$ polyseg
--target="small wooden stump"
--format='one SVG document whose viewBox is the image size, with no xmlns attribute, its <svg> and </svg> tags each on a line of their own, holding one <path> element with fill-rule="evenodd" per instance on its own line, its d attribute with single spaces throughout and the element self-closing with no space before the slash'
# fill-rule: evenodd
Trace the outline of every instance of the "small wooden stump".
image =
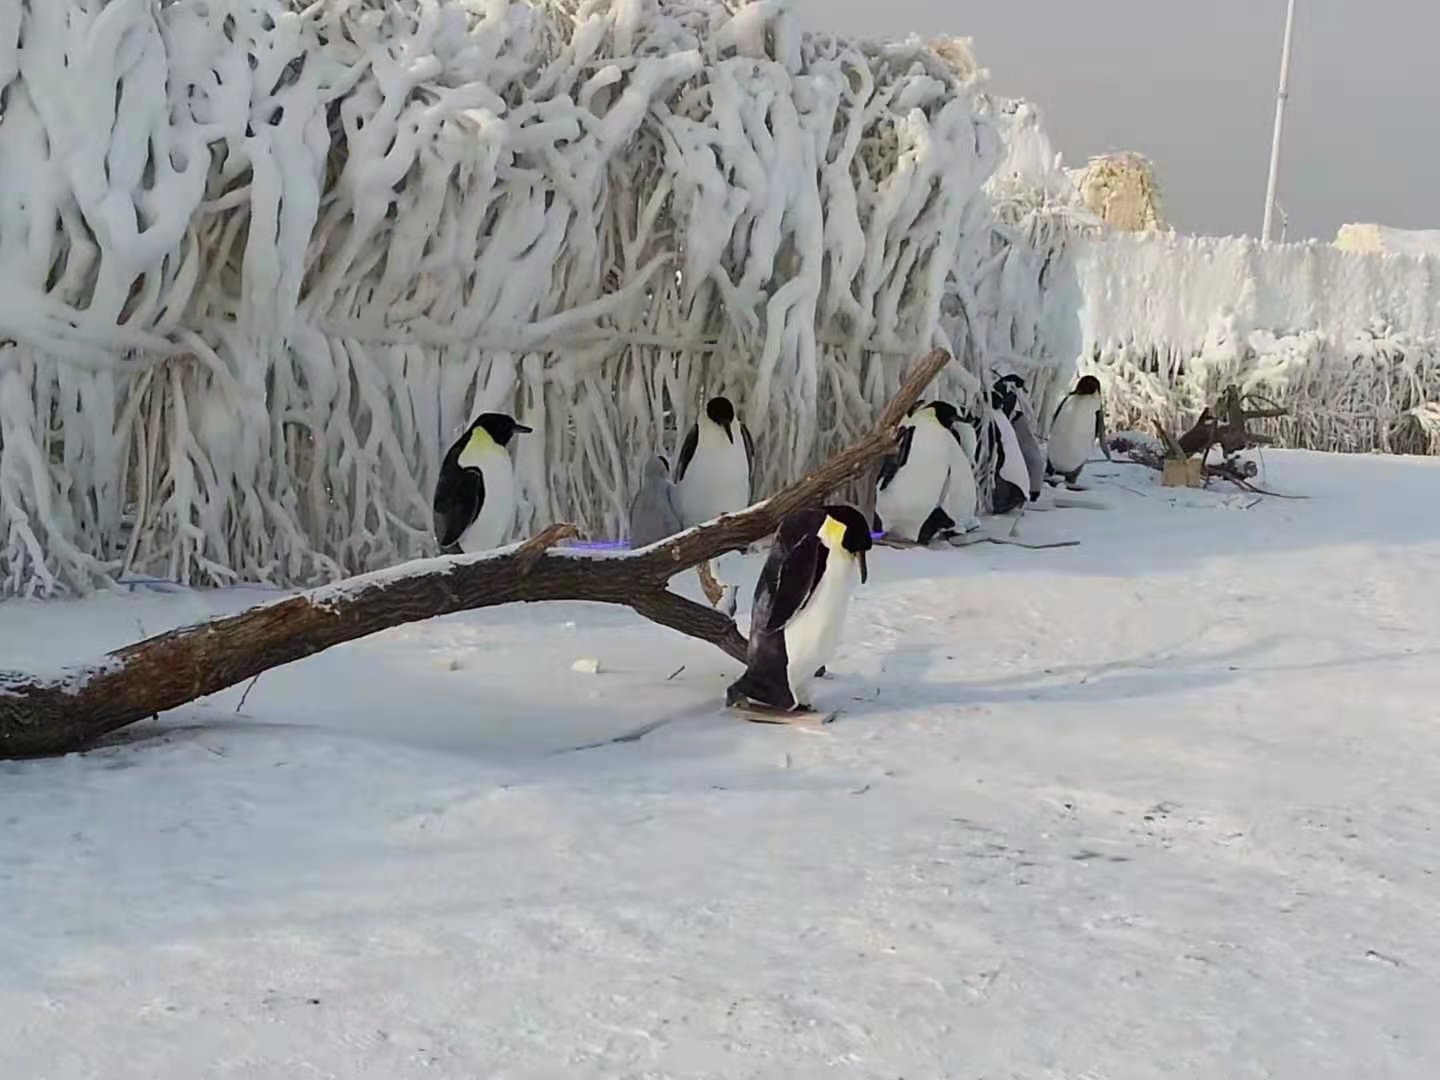
<svg viewBox="0 0 1440 1080">
<path fill-rule="evenodd" d="M 1164 462 L 1162 473 L 1162 486 L 1198 488 L 1204 487 L 1206 478 L 1204 462 L 1199 457 L 1188 457 L 1184 458 L 1167 458 Z"/>
</svg>

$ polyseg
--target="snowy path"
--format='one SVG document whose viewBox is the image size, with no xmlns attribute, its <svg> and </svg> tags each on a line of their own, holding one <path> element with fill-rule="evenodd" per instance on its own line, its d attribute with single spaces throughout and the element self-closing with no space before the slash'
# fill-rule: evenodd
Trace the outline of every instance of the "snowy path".
<svg viewBox="0 0 1440 1080">
<path fill-rule="evenodd" d="M 1270 454 L 1270 485 L 1313 498 L 1262 503 L 1155 488 L 1141 469 L 1102 469 L 1110 512 L 1067 510 L 1027 517 L 1031 537 L 1081 536 L 1073 550 L 878 551 L 820 704 L 845 710 L 824 735 L 741 723 L 709 710 L 736 669 L 723 655 L 611 610 L 574 605 L 504 609 L 398 630 L 263 677 L 237 718 L 238 688 L 90 756 L 0 766 L 0 1077 L 30 1080 L 233 1077 L 517 1077 L 1233 1078 L 1426 1077 L 1440 1072 L 1440 835 L 1440 462 Z M 48 665 L 254 598 L 149 594 L 52 605 L 0 604 L 2 666 Z M 666 717 L 673 720 L 635 741 L 567 753 Z M 598 677 L 569 670 L 587 655 L 602 660 Z"/>
</svg>

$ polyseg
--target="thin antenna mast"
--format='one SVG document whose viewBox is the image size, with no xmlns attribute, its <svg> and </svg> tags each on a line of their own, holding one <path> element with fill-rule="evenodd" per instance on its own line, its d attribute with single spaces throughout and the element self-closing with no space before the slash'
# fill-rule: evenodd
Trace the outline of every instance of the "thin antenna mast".
<svg viewBox="0 0 1440 1080">
<path fill-rule="evenodd" d="M 1273 138 L 1261 239 L 1268 243 L 1271 239 L 1276 199 L 1285 107 L 1288 97 L 1288 89 L 1296 0 L 1288 0 L 1284 39 L 1281 62 L 1279 88 L 1277 97 Z"/>
</svg>

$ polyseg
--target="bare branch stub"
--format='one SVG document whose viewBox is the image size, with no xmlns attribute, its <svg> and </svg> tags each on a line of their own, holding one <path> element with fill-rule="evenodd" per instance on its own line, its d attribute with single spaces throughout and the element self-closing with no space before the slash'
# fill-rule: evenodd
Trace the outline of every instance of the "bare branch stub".
<svg viewBox="0 0 1440 1080">
<path fill-rule="evenodd" d="M 424 560 L 326 586 L 232 616 L 171 631 L 114 651 L 93 666 L 50 679 L 0 672 L 0 759 L 55 754 L 83 748 L 101 736 L 249 680 L 270 669 L 389 628 L 434 617 L 508 603 L 571 600 L 624 605 L 659 624 L 713 644 L 737 659 L 744 659 L 746 641 L 729 617 L 667 590 L 668 581 L 678 573 L 768 536 L 790 510 L 817 504 L 894 447 L 895 427 L 949 360 L 948 353 L 937 349 L 919 362 L 869 433 L 775 496 L 737 514 L 725 516 L 637 552 L 601 556 L 552 548 L 576 532 L 571 524 L 554 525 L 526 541 L 494 553 Z"/>
<path fill-rule="evenodd" d="M 1257 395 L 1245 395 L 1233 384 L 1223 390 L 1213 406 L 1205 408 L 1190 429 L 1176 439 L 1157 419 L 1155 426 L 1164 449 L 1163 455 L 1134 444 L 1125 449 L 1131 460 L 1162 472 L 1167 460 L 1201 457 L 1204 478 L 1224 479 L 1253 493 L 1283 497 L 1255 486 L 1251 481 L 1256 474 L 1254 463 L 1237 458 L 1243 450 L 1277 443 L 1276 437 L 1249 431 L 1248 421 L 1258 419 L 1275 419 L 1289 415 L 1287 410 Z M 1215 446 L 1221 447 L 1225 460 L 1215 465 L 1204 460 Z M 1249 408 L 1252 402 L 1262 403 L 1261 408 Z"/>
</svg>

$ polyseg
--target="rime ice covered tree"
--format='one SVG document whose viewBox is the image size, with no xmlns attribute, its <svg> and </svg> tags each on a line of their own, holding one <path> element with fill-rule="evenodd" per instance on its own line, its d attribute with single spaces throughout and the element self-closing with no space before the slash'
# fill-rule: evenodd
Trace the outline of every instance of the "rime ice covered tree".
<svg viewBox="0 0 1440 1080">
<path fill-rule="evenodd" d="M 518 453 L 523 530 L 563 517 L 616 535 L 645 454 L 685 428 L 705 393 L 728 392 L 740 402 L 761 446 L 760 492 L 772 491 L 869 426 L 910 357 L 937 343 L 985 361 L 1002 345 L 1044 368 L 1053 320 L 1043 309 L 1046 245 L 1028 246 L 987 185 L 1003 157 L 1010 120 L 982 91 L 964 43 L 884 45 L 802 33 L 776 0 L 465 0 L 0 0 L 0 260 L 8 279 L 0 315 L 0 592 L 54 592 L 134 570 L 207 585 L 241 579 L 311 584 L 430 551 L 428 498 L 444 445 L 475 411 L 499 406 L 524 415 L 539 434 Z M 961 397 L 979 386 L 956 368 L 944 392 Z"/>
</svg>

